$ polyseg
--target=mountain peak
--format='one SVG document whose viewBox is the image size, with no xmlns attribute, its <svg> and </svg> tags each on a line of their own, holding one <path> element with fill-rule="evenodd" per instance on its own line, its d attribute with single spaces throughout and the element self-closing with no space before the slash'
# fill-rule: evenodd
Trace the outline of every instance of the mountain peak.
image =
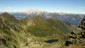
<svg viewBox="0 0 85 48">
<path fill-rule="evenodd" d="M 40 14 L 42 11 L 38 9 L 28 9 L 28 11 L 27 9 L 25 13 L 30 14 L 37 13 L 35 14 Z"/>
<path fill-rule="evenodd" d="M 14 16 L 9 14 L 10 13 L 4 12 L 6 13 L 2 13 L 0 16 L 0 19 L 6 22 L 11 22 L 9 23 L 17 22 L 17 20 Z"/>
</svg>

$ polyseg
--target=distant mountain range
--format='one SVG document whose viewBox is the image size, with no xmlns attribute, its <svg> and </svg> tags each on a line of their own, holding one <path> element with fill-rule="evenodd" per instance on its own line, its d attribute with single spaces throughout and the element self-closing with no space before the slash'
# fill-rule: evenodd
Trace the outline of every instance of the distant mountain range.
<svg viewBox="0 0 85 48">
<path fill-rule="evenodd" d="M 72 14 L 62 13 L 50 12 L 43 11 L 37 10 L 29 10 L 26 12 L 22 12 L 10 13 L 10 14 L 15 16 L 15 17 L 19 19 L 22 18 L 30 17 L 39 16 L 43 16 L 45 18 L 55 18 L 61 21 L 64 21 L 78 26 L 82 19 L 84 15 L 82 14 Z"/>
</svg>

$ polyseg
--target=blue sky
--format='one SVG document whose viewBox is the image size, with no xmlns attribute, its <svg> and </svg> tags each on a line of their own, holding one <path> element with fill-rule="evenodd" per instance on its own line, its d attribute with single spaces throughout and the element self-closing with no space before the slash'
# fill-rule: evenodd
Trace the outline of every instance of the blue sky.
<svg viewBox="0 0 85 48">
<path fill-rule="evenodd" d="M 0 0 L 0 12 L 6 12 L 4 11 L 11 12 L 20 12 L 21 10 L 21 12 L 26 10 L 29 9 L 37 9 L 51 12 L 63 12 L 68 13 L 81 14 L 85 14 L 85 0 Z"/>
</svg>

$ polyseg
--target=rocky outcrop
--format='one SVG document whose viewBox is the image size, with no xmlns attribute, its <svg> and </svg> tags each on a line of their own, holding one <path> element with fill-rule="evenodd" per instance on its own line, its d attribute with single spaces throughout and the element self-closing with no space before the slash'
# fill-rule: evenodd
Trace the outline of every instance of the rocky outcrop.
<svg viewBox="0 0 85 48">
<path fill-rule="evenodd" d="M 85 16 L 78 27 L 77 27 L 77 30 L 75 30 L 80 32 L 75 32 L 75 31 L 72 31 L 68 37 L 68 39 L 66 40 L 66 42 L 65 42 L 65 46 L 68 46 L 72 44 L 76 46 L 76 45 L 81 45 L 82 46 L 82 44 L 85 45 Z M 79 30 L 80 30 L 80 31 Z"/>
<path fill-rule="evenodd" d="M 80 28 L 82 29 L 81 32 L 81 38 L 85 38 L 85 15 L 82 21 L 81 20 Z"/>
<path fill-rule="evenodd" d="M 82 30 L 85 30 L 85 15 L 82 21 L 81 20 L 80 28 L 82 28 Z"/>
</svg>

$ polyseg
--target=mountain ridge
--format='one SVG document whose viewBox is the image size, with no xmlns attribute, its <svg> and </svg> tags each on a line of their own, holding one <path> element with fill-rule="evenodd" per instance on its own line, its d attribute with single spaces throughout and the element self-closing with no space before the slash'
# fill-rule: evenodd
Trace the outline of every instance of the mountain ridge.
<svg viewBox="0 0 85 48">
<path fill-rule="evenodd" d="M 10 13 L 10 14 L 15 16 L 16 18 L 21 19 L 19 18 L 24 18 L 29 17 L 30 18 L 36 16 L 41 16 L 45 18 L 55 18 L 61 21 L 64 21 L 78 26 L 83 18 L 84 15 L 82 14 L 74 14 L 62 13 L 63 12 L 59 13 L 53 12 L 48 12 L 39 10 L 39 14 L 38 11 L 35 10 L 31 11 L 28 10 L 28 12 L 26 12 L 18 13 L 20 12 L 16 13 Z M 31 12 L 31 13 L 30 14 L 30 12 Z"/>
</svg>

